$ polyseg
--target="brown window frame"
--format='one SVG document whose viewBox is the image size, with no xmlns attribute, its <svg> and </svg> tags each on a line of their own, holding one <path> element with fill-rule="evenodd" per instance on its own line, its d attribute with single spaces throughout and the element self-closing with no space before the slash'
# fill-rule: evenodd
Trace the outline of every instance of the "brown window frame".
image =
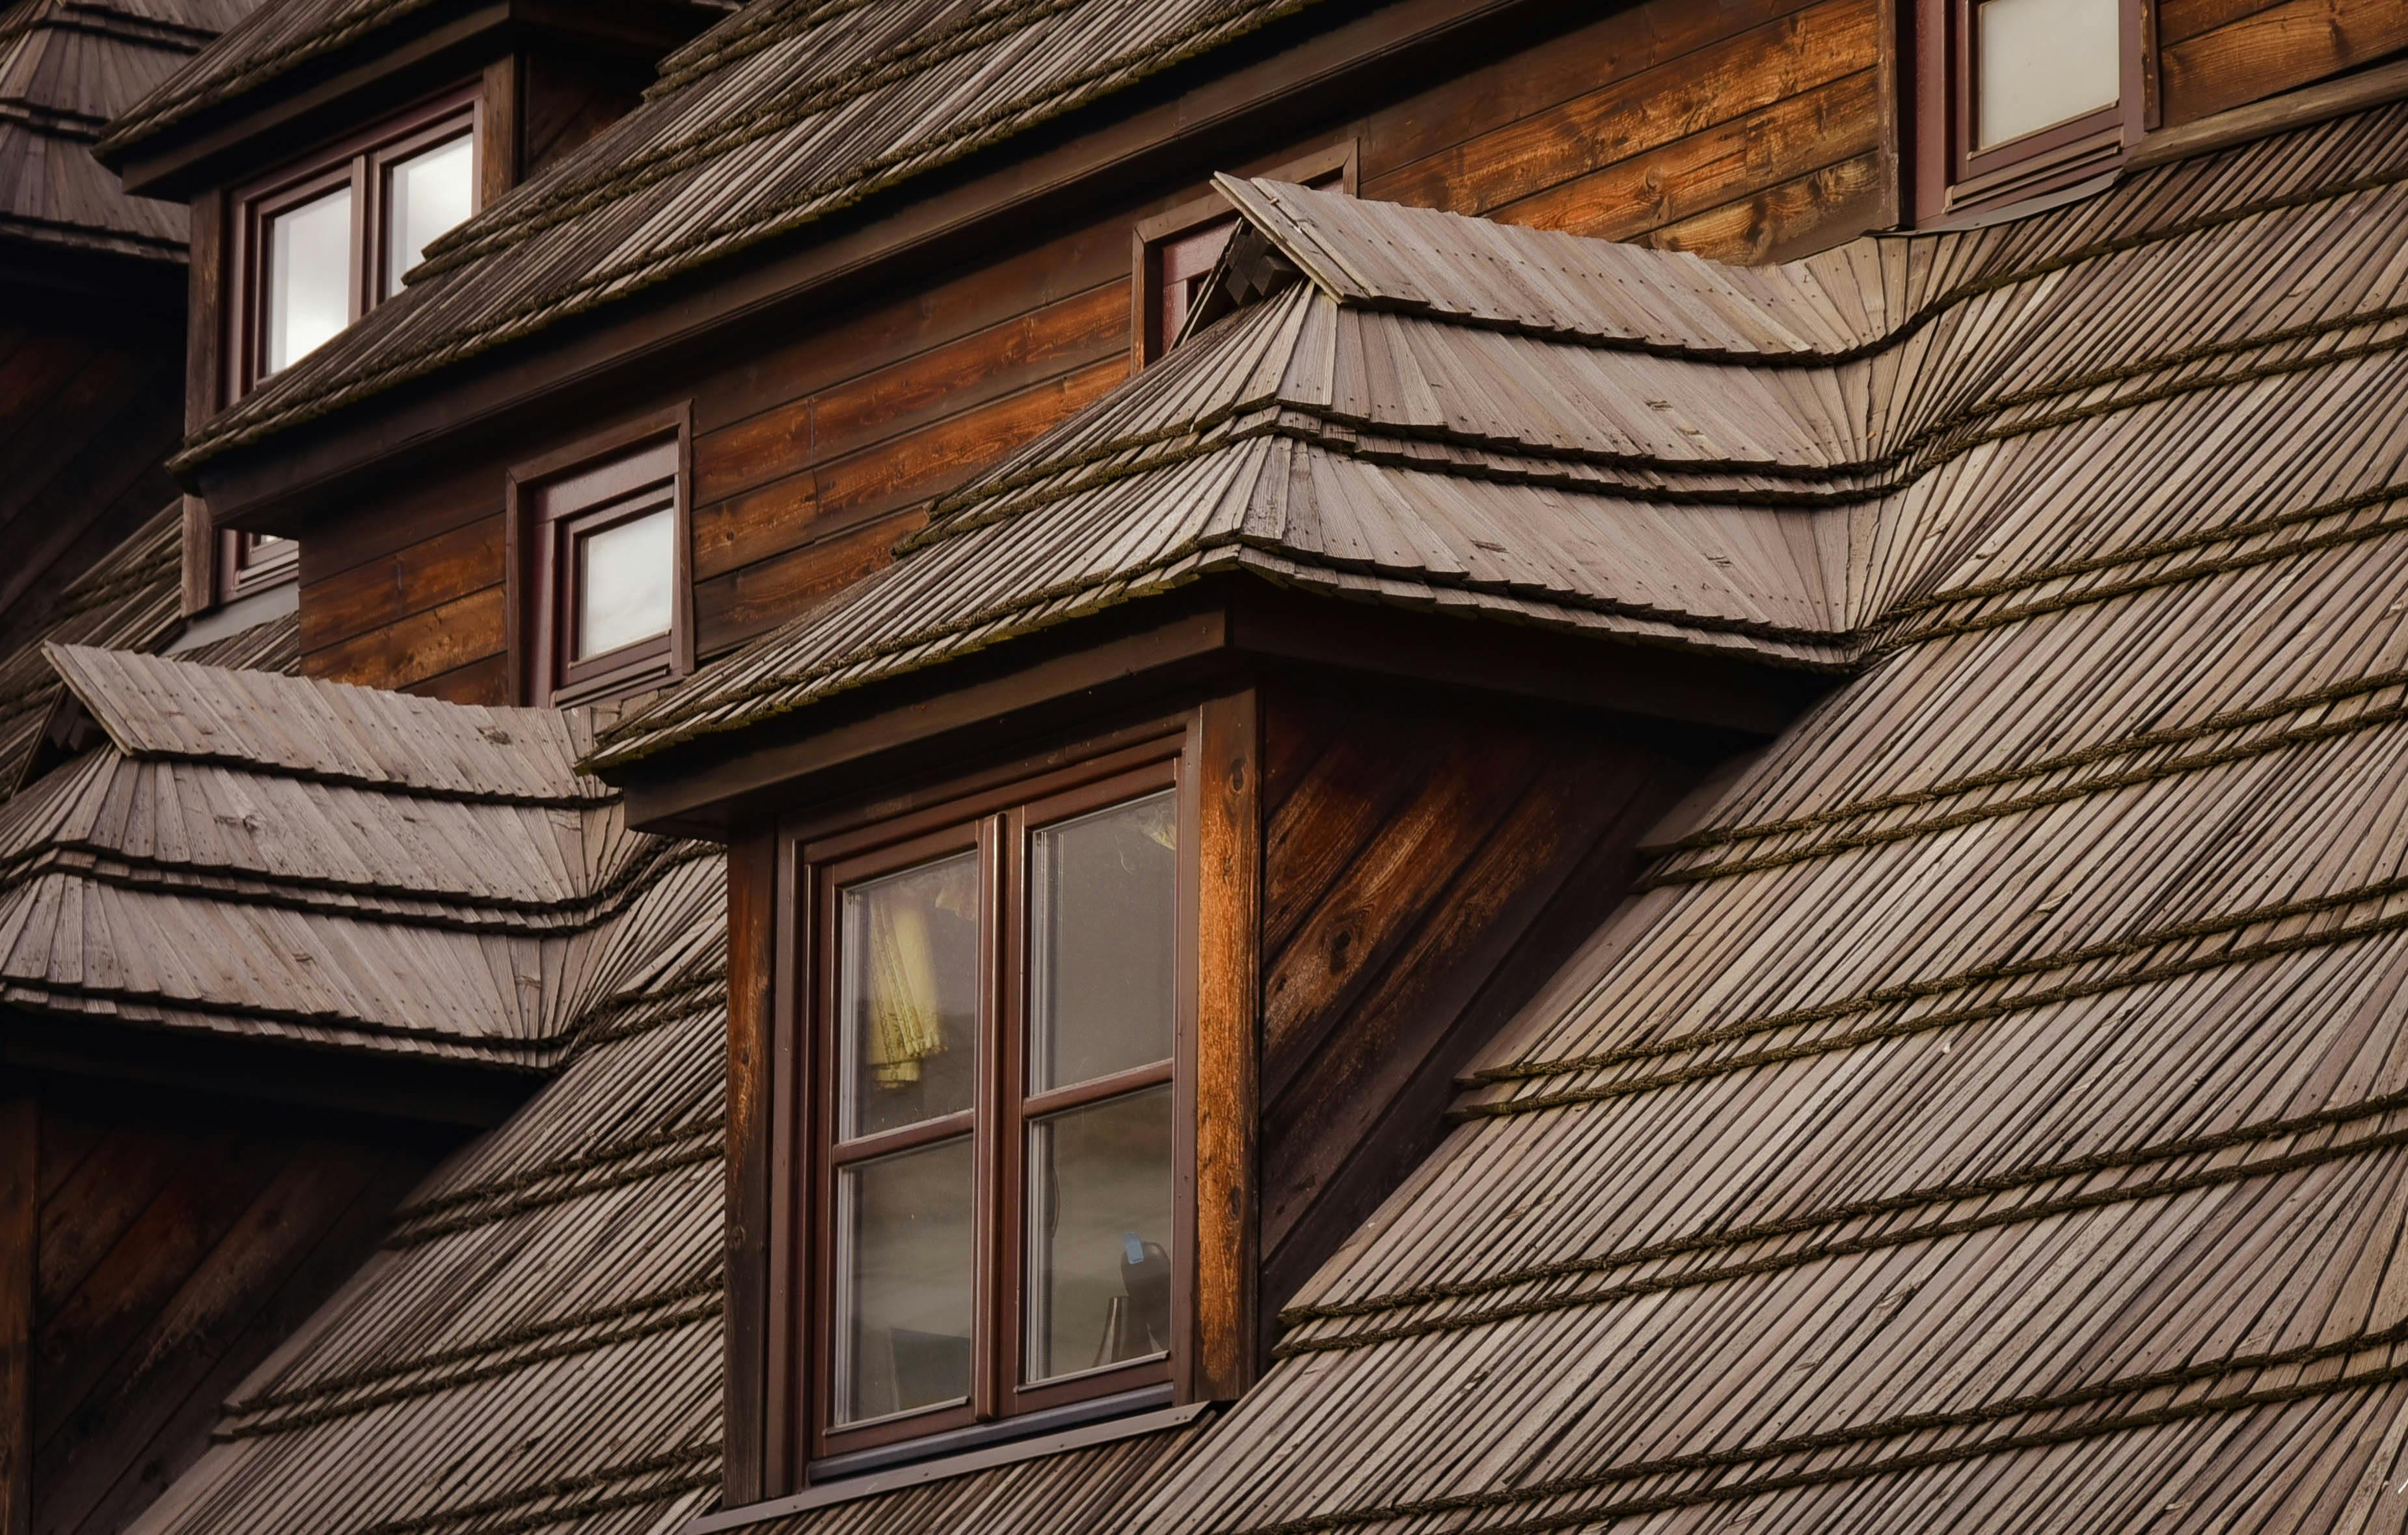
<svg viewBox="0 0 2408 1535">
<path fill-rule="evenodd" d="M 466 134 L 472 141 L 471 215 L 483 204 L 487 146 L 482 82 L 452 88 L 236 190 L 232 199 L 229 331 L 227 400 L 237 401 L 266 380 L 267 279 L 265 229 L 273 217 L 346 185 L 351 191 L 351 263 L 348 323 L 354 323 L 384 299 L 387 273 L 386 171 L 394 165 Z"/>
<path fill-rule="evenodd" d="M 848 811 L 781 817 L 762 869 L 776 869 L 762 899 L 776 911 L 765 987 L 775 1069 L 765 1090 L 762 1139 L 738 1155 L 766 1183 L 761 1311 L 746 1311 L 750 1283 L 732 1285 L 730 1349 L 761 1356 L 730 1362 L 732 1431 L 748 1445 L 737 1498 L 776 1496 L 887 1466 L 987 1450 L 1082 1423 L 1234 1397 L 1253 1376 L 1253 947 L 1214 941 L 1218 924 L 1250 934 L 1254 921 L 1252 695 L 1241 695 Z M 1176 987 L 1172 1058 L 1174 1277 L 1169 1353 L 1025 1389 L 1017 1384 L 1025 1206 L 1017 1197 L 998 1210 L 993 1189 L 1021 1187 L 1027 1118 L 1159 1085 L 1161 1068 L 1148 1067 L 1039 1097 L 1003 1093 L 1025 1078 L 1026 840 L 1035 828 L 1168 788 L 1177 808 Z M 971 1400 L 827 1432 L 834 1381 L 834 1168 L 824 1128 L 835 1124 L 835 894 L 845 884 L 979 844 L 981 892 L 993 937 L 982 939 L 982 1054 L 972 1130 L 984 1159 L 979 1163 L 979 1326 Z M 926 1140 L 960 1134 L 949 1117 Z M 883 1154 L 900 1147 L 882 1138 L 863 1142 Z"/>
<path fill-rule="evenodd" d="M 632 420 L 560 450 L 512 466 L 506 476 L 505 601 L 514 698 L 522 704 L 565 706 L 602 700 L 666 682 L 692 672 L 694 660 L 691 576 L 692 412 L 690 403 Z M 577 609 L 577 561 L 568 553 L 577 539 L 664 509 L 672 514 L 671 619 L 667 631 L 583 660 L 570 658 L 567 631 Z M 548 495 L 579 483 L 586 498 L 552 505 Z"/>
<path fill-rule="evenodd" d="M 1216 192 L 1137 223 L 1132 234 L 1132 369 L 1140 369 L 1165 354 L 1176 341 L 1180 324 L 1171 321 L 1166 309 L 1167 289 L 1166 267 L 1175 256 L 1184 260 L 1190 269 L 1181 275 L 1193 280 L 1210 273 L 1238 220 L 1237 212 Z M 1354 194 L 1357 188 L 1358 143 L 1353 138 L 1260 173 L 1261 178 Z"/>
<path fill-rule="evenodd" d="M 234 601 L 297 578 L 300 550 L 296 541 L 285 538 L 261 551 L 268 536 L 251 532 L 231 531 L 221 536 L 217 589 L 222 601 Z"/>
<path fill-rule="evenodd" d="M 2120 48 L 2118 98 L 2100 108 L 1985 149 L 1973 149 L 1978 109 L 1975 12 L 1983 0 L 1914 0 L 1912 54 L 1914 61 L 1914 218 L 1926 227 L 1993 210 L 2008 208 L 2074 186 L 2117 167 L 2149 125 L 2154 111 L 2149 64 L 2154 31 L 2154 0 L 2118 0 Z"/>
</svg>

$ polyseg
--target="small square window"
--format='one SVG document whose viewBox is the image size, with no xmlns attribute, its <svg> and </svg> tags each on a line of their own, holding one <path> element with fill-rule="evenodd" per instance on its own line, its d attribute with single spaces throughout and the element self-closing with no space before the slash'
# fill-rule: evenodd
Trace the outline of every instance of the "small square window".
<svg viewBox="0 0 2408 1535">
<path fill-rule="evenodd" d="M 2144 121 L 2143 43 L 2144 0 L 1919 0 L 1915 11 L 1915 215 L 1926 225 L 2024 203 L 2114 170 Z"/>
<path fill-rule="evenodd" d="M 683 412 L 675 412 L 515 470 L 510 479 L 509 597 L 522 695 L 528 702 L 580 702 L 618 696 L 680 676 L 692 666 L 686 588 L 685 429 Z"/>
<path fill-rule="evenodd" d="M 1215 194 L 1140 223 L 1135 231 L 1133 339 L 1133 362 L 1140 367 L 1158 358 L 1174 345 L 1191 312 L 1203 296 L 1203 287 L 1236 228 L 1237 216 L 1225 200 Z M 1354 191 L 1356 145 L 1351 139 L 1343 145 L 1266 172 L 1267 178 L 1320 189 Z"/>
</svg>

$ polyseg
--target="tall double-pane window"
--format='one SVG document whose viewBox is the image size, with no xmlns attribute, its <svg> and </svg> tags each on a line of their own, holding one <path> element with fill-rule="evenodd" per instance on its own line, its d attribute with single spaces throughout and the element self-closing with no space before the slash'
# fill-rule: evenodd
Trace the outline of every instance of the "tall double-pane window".
<svg viewBox="0 0 2408 1535">
<path fill-rule="evenodd" d="M 475 212 L 480 190 L 477 104 L 473 92 L 461 92 L 422 107 L 287 168 L 239 193 L 235 257 L 239 276 L 231 394 L 238 395 L 306 357 L 375 306 L 397 294 L 428 244 Z"/>
<path fill-rule="evenodd" d="M 813 1185 L 820 1261 L 808 1318 L 819 1358 L 811 1454 L 824 1457 L 1168 1383 L 1173 1338 L 1180 876 L 1178 800 L 1168 763 L 1042 796 L 824 867 L 818 873 L 822 1089 Z"/>
</svg>

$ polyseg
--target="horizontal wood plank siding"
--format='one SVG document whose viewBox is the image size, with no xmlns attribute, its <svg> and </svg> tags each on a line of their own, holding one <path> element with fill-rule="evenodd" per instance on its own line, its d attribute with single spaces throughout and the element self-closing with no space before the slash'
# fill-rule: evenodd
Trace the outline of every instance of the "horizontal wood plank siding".
<svg viewBox="0 0 2408 1535">
<path fill-rule="evenodd" d="M 2277 4 L 2253 8 L 2192 5 L 2168 7 L 2159 57 L 2164 122 L 2172 126 L 2318 80 L 2408 48 L 2408 7 L 2394 0 L 2283 0 Z M 2194 20 L 2221 22 L 2198 30 L 2186 30 Z"/>
<path fill-rule="evenodd" d="M 1321 123 L 1222 168 L 1257 171 L 1352 140 L 1364 195 L 1747 260 L 1786 257 L 1891 221 L 1896 201 L 1883 158 L 1887 120 L 1876 89 L 1877 0 L 1644 0 L 1526 45 L 1509 42 L 1443 78 L 1400 81 L 1392 99 L 1337 103 Z M 694 607 L 697 653 L 705 661 L 761 635 L 881 566 L 934 497 L 1099 397 L 1127 374 L 1131 227 L 1204 193 L 1199 177 L 1145 190 L 1087 223 L 772 337 L 693 377 L 662 380 L 652 404 L 691 400 L 694 416 Z M 303 601 L 304 667 L 309 674 L 473 697 L 503 664 L 498 517 L 502 462 L 487 462 L 435 496 L 449 516 L 423 505 L 388 520 L 367 509 L 308 548 Z M 546 440 L 513 443 L 513 462 L 559 445 Z"/>
</svg>

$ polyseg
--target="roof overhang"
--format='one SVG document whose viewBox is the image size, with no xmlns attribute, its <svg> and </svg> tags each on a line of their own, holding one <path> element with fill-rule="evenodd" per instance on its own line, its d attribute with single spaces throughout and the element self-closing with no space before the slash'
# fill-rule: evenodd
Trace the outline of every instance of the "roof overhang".
<svg viewBox="0 0 2408 1535">
<path fill-rule="evenodd" d="M 624 790 L 629 824 L 641 830 L 726 840 L 767 815 L 958 768 L 966 751 L 989 758 L 1007 744 L 1089 727 L 1267 676 L 1310 668 L 1570 708 L 1738 743 L 1773 736 L 1833 684 L 1833 674 L 1770 664 L 1760 659 L 1604 639 L 1581 641 L 1546 630 L 1411 610 L 1308 595 L 1242 575 L 1214 578 L 949 664 L 855 691 L 740 734 L 695 740 L 605 775 Z"/>
<path fill-rule="evenodd" d="M 363 402 L 216 454 L 179 477 L 208 503 L 221 527 L 297 534 L 398 465 L 418 461 L 437 443 L 452 453 L 534 436 L 620 403 L 653 397 L 662 377 L 706 366 L 729 337 L 784 334 L 810 318 L 959 263 L 961 251 L 1025 241 L 1028 231 L 1068 218 L 1092 218 L 1096 201 L 1145 184 L 1210 174 L 1247 146 L 1325 117 L 1348 91 L 1393 88 L 1400 71 L 1445 67 L 1468 50 L 1494 50 L 1517 40 L 1511 28 L 1570 25 L 1576 19 L 1530 0 L 1405 0 L 1332 25 L 1312 9 L 1281 28 L 1284 46 L 1257 48 L 1208 75 L 1209 58 L 1153 105 L 1123 115 L 1111 100 L 1041 147 L 1006 143 L 962 174 L 875 200 L 859 214 L 827 222 L 762 255 L 713 264 L 700 280 L 675 283 Z M 1285 28 L 1320 27 L 1298 40 Z"/>
<path fill-rule="evenodd" d="M 710 14 L 669 0 L 443 0 L 405 12 L 315 60 L 133 137 L 107 139 L 94 155 L 120 174 L 129 194 L 180 200 L 262 169 L 291 153 L 291 146 L 331 136 L 454 82 L 511 50 L 531 46 L 566 47 L 649 64 L 701 30 Z"/>
</svg>

